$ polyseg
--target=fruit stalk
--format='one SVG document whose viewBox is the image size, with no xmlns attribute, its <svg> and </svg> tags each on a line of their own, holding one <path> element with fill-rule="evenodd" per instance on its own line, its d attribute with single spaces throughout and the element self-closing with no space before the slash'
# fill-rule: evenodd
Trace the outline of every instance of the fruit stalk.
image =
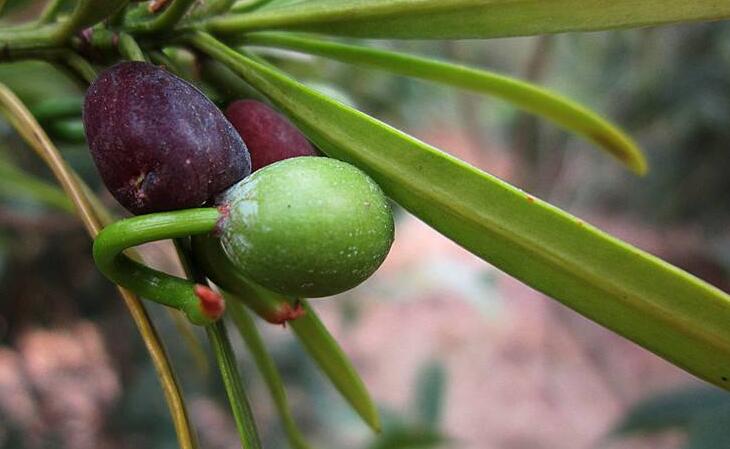
<svg viewBox="0 0 730 449">
<path fill-rule="evenodd" d="M 223 298 L 205 286 L 152 269 L 132 260 L 123 253 L 127 248 L 154 241 L 207 233 L 213 231 L 221 216 L 218 210 L 213 208 L 200 208 L 180 211 L 152 214 L 134 217 L 119 221 L 104 228 L 95 239 L 93 250 L 95 262 L 104 275 L 117 284 L 129 289 L 148 299 L 183 311 L 193 324 L 209 324 L 217 320 L 223 313 Z"/>
</svg>

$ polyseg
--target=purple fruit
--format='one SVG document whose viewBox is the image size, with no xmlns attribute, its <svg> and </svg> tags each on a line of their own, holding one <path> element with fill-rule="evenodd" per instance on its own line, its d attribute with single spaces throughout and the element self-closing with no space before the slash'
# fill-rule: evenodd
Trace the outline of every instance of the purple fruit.
<svg viewBox="0 0 730 449">
<path fill-rule="evenodd" d="M 317 156 L 316 151 L 301 132 L 290 122 L 284 117 L 265 104 L 254 100 L 238 100 L 229 105 L 226 111 L 226 116 L 246 142 L 251 155 L 252 167 L 253 172 L 277 161 L 300 156 Z"/>
<path fill-rule="evenodd" d="M 124 207 L 136 214 L 197 207 L 251 173 L 250 156 L 242 139 L 217 107 L 192 85 L 159 67 L 141 62 L 122 62 L 101 73 L 87 91 L 83 112 L 83 118 L 87 140 L 95 163 L 107 188 Z"/>
</svg>

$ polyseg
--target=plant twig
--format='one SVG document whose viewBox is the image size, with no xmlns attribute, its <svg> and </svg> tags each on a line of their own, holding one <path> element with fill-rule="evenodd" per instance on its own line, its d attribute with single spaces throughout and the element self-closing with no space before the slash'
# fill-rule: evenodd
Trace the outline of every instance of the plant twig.
<svg viewBox="0 0 730 449">
<path fill-rule="evenodd" d="M 153 19 L 149 20 L 131 23 L 126 26 L 127 31 L 147 34 L 164 32 L 173 28 L 184 16 L 195 2 L 195 0 L 173 0 L 173 2 L 161 13 Z"/>
<path fill-rule="evenodd" d="M 60 58 L 57 58 L 58 63 L 67 68 L 71 73 L 81 80 L 87 85 L 93 82 L 97 76 L 97 71 L 85 58 L 76 53 L 71 51 L 67 51 L 62 54 Z"/>
<path fill-rule="evenodd" d="M 119 33 L 119 45 L 118 43 L 119 50 L 122 56 L 128 60 L 145 62 L 147 61 L 144 54 L 135 39 L 129 34 L 125 32 Z"/>
</svg>

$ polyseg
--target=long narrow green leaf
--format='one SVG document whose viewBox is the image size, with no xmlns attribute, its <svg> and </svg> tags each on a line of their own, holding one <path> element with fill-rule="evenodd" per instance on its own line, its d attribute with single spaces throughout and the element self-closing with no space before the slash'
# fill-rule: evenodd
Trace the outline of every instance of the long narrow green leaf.
<svg viewBox="0 0 730 449">
<path fill-rule="evenodd" d="M 205 327 L 218 364 L 223 381 L 236 425 L 244 449 L 261 449 L 261 445 L 251 409 L 236 366 L 236 362 L 233 357 L 233 350 L 226 334 L 226 329 L 221 320 Z"/>
<path fill-rule="evenodd" d="M 206 331 L 213 349 L 220 372 L 238 430 L 243 449 L 262 449 L 251 409 L 241 379 L 223 321 L 219 321 L 206 327 Z"/>
<path fill-rule="evenodd" d="M 191 38 L 192 44 L 230 67 L 287 113 L 326 154 L 354 164 L 370 174 L 390 197 L 443 234 L 486 261 L 599 323 L 634 341 L 701 378 L 724 388 L 730 388 L 730 296 L 678 268 L 608 235 L 578 219 L 512 186 L 360 112 L 326 97 L 271 68 L 260 64 L 231 49 L 207 34 L 200 33 Z"/>
<path fill-rule="evenodd" d="M 243 305 L 236 300 L 228 301 L 228 311 L 245 343 L 252 355 L 256 364 L 264 379 L 271 394 L 288 440 L 293 449 L 311 449 L 297 425 L 292 415 L 283 382 L 273 359 L 266 349 L 261 336 L 256 328 L 256 324 Z"/>
<path fill-rule="evenodd" d="M 330 42 L 278 33 L 255 33 L 246 36 L 246 43 L 284 48 L 335 59 L 343 62 L 370 66 L 406 76 L 419 78 L 499 97 L 524 110 L 547 118 L 569 130 L 584 136 L 640 174 L 646 172 L 646 161 L 635 142 L 618 128 L 590 110 L 564 97 L 533 84 L 490 72 L 449 63 L 390 51 Z"/>
<path fill-rule="evenodd" d="M 51 98 L 43 101 L 30 109 L 35 118 L 40 122 L 51 120 L 80 117 L 83 101 L 82 96 L 63 96 L 65 97 Z"/>
<path fill-rule="evenodd" d="M 235 355 L 232 349 L 223 320 L 219 320 L 205 327 L 224 386 L 239 435 L 240 441 L 243 449 L 262 449 L 254 418 L 244 386 L 236 364 Z M 189 238 L 175 238 L 174 243 L 182 266 L 189 280 L 202 284 L 207 286 L 207 278 L 193 255 Z"/>
<path fill-rule="evenodd" d="M 301 301 L 306 312 L 304 316 L 290 322 L 291 327 L 305 349 L 315 361 L 337 389 L 348 401 L 355 410 L 373 430 L 380 431 L 380 419 L 376 408 L 362 380 L 348 358 L 335 339 L 331 335 L 307 301 Z"/>
<path fill-rule="evenodd" d="M 74 214 L 75 210 L 74 205 L 62 190 L 53 185 L 24 172 L 10 163 L 0 160 L 0 197 L 12 198 L 25 197 L 70 214 Z"/>
<path fill-rule="evenodd" d="M 233 14 L 212 19 L 206 23 L 207 30 L 215 33 L 233 35 L 252 30 L 297 30 L 336 35 L 371 38 L 436 39 L 487 38 L 510 36 L 532 35 L 573 31 L 588 31 L 656 25 L 679 22 L 730 18 L 730 2 L 713 0 L 449 0 L 313 0 L 284 4 L 278 7 L 276 2 L 248 14 Z"/>
</svg>

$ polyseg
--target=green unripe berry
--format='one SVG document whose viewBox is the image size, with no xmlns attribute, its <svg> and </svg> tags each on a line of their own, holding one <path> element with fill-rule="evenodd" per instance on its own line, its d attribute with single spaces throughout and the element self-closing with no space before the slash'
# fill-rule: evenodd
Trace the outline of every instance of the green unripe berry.
<svg viewBox="0 0 730 449">
<path fill-rule="evenodd" d="M 351 289 L 365 280 L 382 264 L 393 242 L 394 228 L 392 212 L 379 186 L 359 169 L 338 160 L 320 157 L 297 157 L 272 164 L 256 172 L 227 191 L 221 202 L 228 206 L 228 215 L 221 227 L 221 242 L 228 258 L 251 280 L 270 290 L 295 297 L 317 297 L 333 295 Z"/>
</svg>

